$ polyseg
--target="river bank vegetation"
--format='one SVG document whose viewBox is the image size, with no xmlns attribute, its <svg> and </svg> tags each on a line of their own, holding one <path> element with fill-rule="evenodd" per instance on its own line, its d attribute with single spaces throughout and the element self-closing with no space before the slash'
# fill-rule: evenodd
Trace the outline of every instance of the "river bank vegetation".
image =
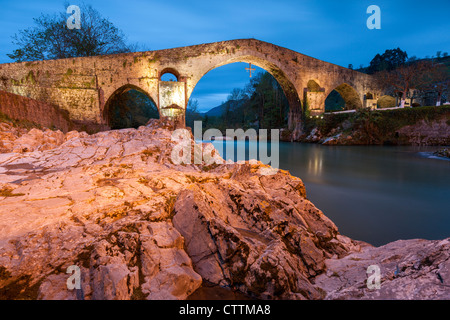
<svg viewBox="0 0 450 320">
<path fill-rule="evenodd" d="M 362 109 L 352 113 L 335 113 L 327 114 L 322 117 L 314 117 L 305 119 L 305 132 L 303 141 L 308 142 L 318 142 L 328 144 L 358 144 L 393 145 L 408 145 L 412 144 L 429 145 L 446 145 L 449 143 L 450 125 L 450 106 L 442 106 L 438 107 L 430 106 L 422 107 L 387 110 L 374 110 Z"/>
</svg>

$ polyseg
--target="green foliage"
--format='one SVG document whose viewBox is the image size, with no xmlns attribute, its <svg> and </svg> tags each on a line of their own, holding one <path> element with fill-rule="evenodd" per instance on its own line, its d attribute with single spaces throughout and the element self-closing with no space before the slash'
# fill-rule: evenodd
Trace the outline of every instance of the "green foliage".
<svg viewBox="0 0 450 320">
<path fill-rule="evenodd" d="M 327 135 L 334 129 L 339 127 L 344 121 L 349 120 L 353 121 L 354 113 L 337 113 L 335 114 L 327 114 L 322 117 L 316 116 L 318 117 L 307 117 L 305 120 L 305 132 L 310 132 L 313 128 L 317 127 L 323 135 Z"/>
<path fill-rule="evenodd" d="M 325 101 L 325 111 L 340 111 L 345 110 L 345 101 L 339 93 L 335 90 L 333 90 L 328 96 Z"/>
<path fill-rule="evenodd" d="M 439 107 L 429 106 L 424 107 L 408 108 L 392 110 L 387 110 L 380 112 L 371 112 L 374 113 L 379 113 L 382 117 L 382 119 L 386 126 L 397 129 L 407 125 L 412 125 L 416 123 L 421 120 L 430 121 L 436 120 L 445 115 L 450 116 L 450 106 L 443 106 Z"/>
<path fill-rule="evenodd" d="M 398 143 L 395 133 L 401 128 L 409 125 L 413 125 L 422 120 L 430 122 L 440 119 L 445 116 L 450 119 L 450 106 L 432 107 L 425 107 L 409 108 L 379 111 L 366 109 L 360 109 L 354 113 L 327 114 L 322 118 L 313 118 L 307 119 L 305 126 L 309 131 L 316 126 L 324 136 L 328 135 L 333 129 L 343 130 L 344 124 L 347 121 L 348 130 L 359 133 L 359 139 L 367 144 L 375 144 Z M 450 120 L 446 120 L 448 124 Z"/>
<path fill-rule="evenodd" d="M 16 120 L 11 118 L 5 114 L 1 112 L 0 113 L 0 122 L 3 122 L 8 123 L 14 126 L 14 127 L 18 127 L 22 128 L 29 129 L 35 128 L 42 129 L 42 126 L 38 124 L 28 120 Z"/>
<path fill-rule="evenodd" d="M 198 109 L 199 103 L 198 105 L 198 100 L 196 100 L 190 99 L 187 106 L 185 119 L 186 123 L 186 126 L 189 127 L 193 128 L 194 126 L 194 122 L 196 121 L 200 121 L 204 120 Z"/>
<path fill-rule="evenodd" d="M 233 89 L 226 102 L 223 103 L 222 108 L 223 112 L 221 116 L 201 116 L 198 112 L 196 103 L 194 108 L 188 105 L 186 120 L 187 126 L 192 126 L 194 119 L 199 120 L 203 119 L 203 131 L 212 128 L 217 128 L 223 132 L 227 129 L 234 129 L 241 128 L 245 130 L 250 128 L 259 129 L 282 128 L 287 127 L 287 115 L 289 108 L 288 102 L 281 87 L 271 74 L 265 72 L 256 74 L 249 82 L 244 89 Z"/>
<path fill-rule="evenodd" d="M 382 55 L 378 54 L 371 61 L 367 71 L 370 74 L 381 71 L 386 70 L 390 71 L 404 64 L 408 57 L 407 53 L 399 48 L 396 49 L 386 50 Z"/>
</svg>

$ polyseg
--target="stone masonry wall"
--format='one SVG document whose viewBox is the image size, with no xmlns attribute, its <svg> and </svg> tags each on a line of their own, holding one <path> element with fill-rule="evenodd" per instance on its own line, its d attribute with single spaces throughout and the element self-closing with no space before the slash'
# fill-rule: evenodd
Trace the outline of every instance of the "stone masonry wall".
<svg viewBox="0 0 450 320">
<path fill-rule="evenodd" d="M 24 97 L 3 91 L 0 90 L 0 112 L 13 119 L 20 120 L 28 120 L 48 128 L 55 128 L 65 132 L 67 132 L 73 129 L 73 125 L 69 119 L 68 113 L 61 110 L 57 107 L 48 103 Z"/>
<path fill-rule="evenodd" d="M 160 77 L 166 69 L 178 74 L 178 81 L 185 83 L 186 93 L 186 102 L 200 79 L 208 72 L 216 68 L 230 63 L 239 62 L 251 63 L 264 69 L 273 75 L 283 88 L 290 105 L 290 128 L 294 129 L 301 117 L 304 91 L 309 80 L 314 79 L 325 91 L 325 96 L 339 85 L 346 83 L 356 91 L 361 99 L 368 92 L 375 93 L 379 92 L 371 76 L 316 59 L 282 47 L 254 39 L 240 39 L 227 41 L 154 51 L 128 53 L 91 57 L 87 57 L 42 61 L 0 64 L 0 89 L 23 96 L 51 103 L 69 112 L 71 119 L 105 125 L 104 108 L 112 94 L 124 86 L 134 85 L 145 92 L 159 105 L 159 91 Z M 317 111 L 324 106 L 310 106 Z"/>
</svg>

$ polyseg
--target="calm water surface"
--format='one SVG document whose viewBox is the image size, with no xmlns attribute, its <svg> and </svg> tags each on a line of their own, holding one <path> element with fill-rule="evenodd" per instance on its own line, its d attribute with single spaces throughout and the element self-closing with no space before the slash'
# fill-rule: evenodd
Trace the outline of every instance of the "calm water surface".
<svg viewBox="0 0 450 320">
<path fill-rule="evenodd" d="M 436 147 L 395 147 L 373 146 L 326 146 L 311 144 L 281 142 L 279 148 L 281 169 L 289 170 L 291 174 L 300 177 L 305 184 L 308 198 L 338 226 L 340 233 L 356 239 L 365 241 L 377 246 L 400 239 L 422 238 L 427 239 L 442 239 L 450 236 L 450 161 L 428 157 L 429 152 L 435 151 Z M 227 157 L 221 142 L 213 142 L 223 156 Z M 235 147 L 243 146 L 244 142 L 234 142 Z M 224 146 L 233 142 L 223 142 Z"/>
</svg>

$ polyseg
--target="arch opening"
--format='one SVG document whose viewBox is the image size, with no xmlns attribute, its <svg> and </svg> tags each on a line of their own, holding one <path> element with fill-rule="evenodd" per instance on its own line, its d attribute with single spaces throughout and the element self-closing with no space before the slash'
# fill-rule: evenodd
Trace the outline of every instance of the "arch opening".
<svg viewBox="0 0 450 320">
<path fill-rule="evenodd" d="M 192 127 L 194 121 L 202 121 L 204 131 L 208 128 L 217 128 L 225 133 L 225 129 L 275 129 L 288 127 L 289 103 L 281 85 L 272 74 L 265 69 L 252 64 L 252 77 L 249 76 L 246 63 L 232 62 L 214 68 L 205 73 L 197 83 L 189 98 L 186 116 L 186 125 Z"/>
<path fill-rule="evenodd" d="M 325 111 L 331 111 L 354 110 L 362 108 L 362 103 L 360 98 L 358 94 L 354 88 L 348 84 L 345 83 L 338 86 L 330 92 L 325 100 Z"/>
<path fill-rule="evenodd" d="M 324 89 L 320 87 L 320 85 L 314 80 L 309 80 L 307 84 L 307 91 L 310 92 L 320 92 L 324 91 Z"/>
<path fill-rule="evenodd" d="M 135 128 L 146 124 L 149 119 L 159 119 L 159 114 L 157 106 L 151 97 L 144 91 L 138 87 L 131 85 L 125 85 L 114 92 L 105 104 L 103 115 L 107 125 L 112 129 Z"/>
<path fill-rule="evenodd" d="M 205 71 L 196 78 L 194 82 L 194 85 L 188 88 L 188 96 L 190 101 L 191 96 L 200 80 L 207 74 L 223 66 L 238 63 L 251 64 L 251 67 L 256 67 L 262 69 L 267 73 L 269 77 L 274 79 L 274 80 L 281 90 L 287 102 L 288 107 L 286 113 L 287 113 L 286 120 L 288 128 L 292 130 L 295 128 L 296 124 L 301 122 L 302 108 L 302 104 L 300 100 L 298 92 L 292 83 L 281 69 L 274 64 L 264 59 L 253 56 L 242 56 L 234 58 L 219 63 Z M 251 79 L 255 80 L 254 72 Z M 248 70 L 246 74 L 248 78 Z M 244 71 L 243 66 L 242 69 Z"/>
<path fill-rule="evenodd" d="M 162 75 L 161 74 L 160 81 L 174 82 L 178 82 L 178 78 L 172 73 L 167 72 Z"/>
<path fill-rule="evenodd" d="M 173 68 L 165 68 L 160 72 L 159 79 L 161 81 L 168 81 L 177 82 L 181 80 L 179 72 Z"/>
</svg>

